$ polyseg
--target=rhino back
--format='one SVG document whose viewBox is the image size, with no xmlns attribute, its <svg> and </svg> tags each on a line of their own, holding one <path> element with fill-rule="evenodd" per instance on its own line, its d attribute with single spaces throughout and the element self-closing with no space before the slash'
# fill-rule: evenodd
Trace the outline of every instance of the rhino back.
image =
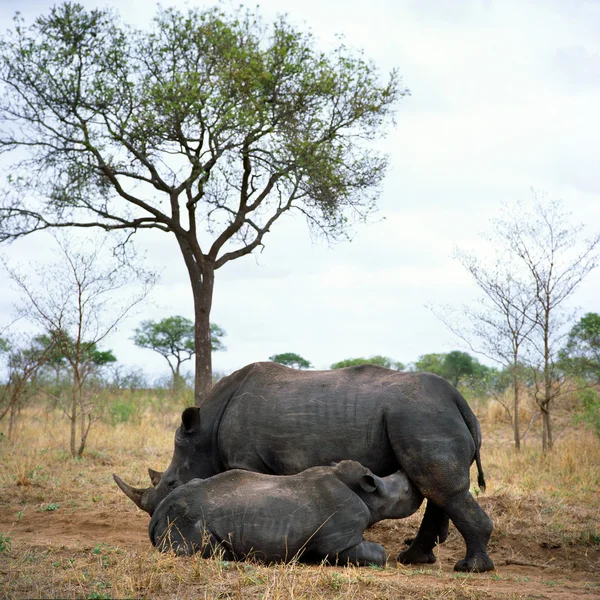
<svg viewBox="0 0 600 600">
<path fill-rule="evenodd" d="M 466 452 L 474 452 L 473 439 L 448 388 L 453 389 L 446 381 L 429 374 L 401 373 L 370 365 L 330 371 L 298 371 L 270 363 L 257 363 L 234 394 L 220 424 L 218 435 L 219 452 L 226 468 L 241 468 L 270 473 L 295 473 L 311 466 L 347 459 L 356 460 L 379 475 L 386 475 L 396 471 L 399 465 L 409 471 L 408 461 L 428 462 L 427 455 L 433 451 L 425 440 L 452 438 L 450 444 L 468 447 Z M 431 378 L 435 378 L 436 392 L 426 389 Z"/>
<path fill-rule="evenodd" d="M 200 541 L 204 531 L 238 557 L 253 556 L 258 559 L 268 561 L 290 560 L 300 553 L 334 554 L 360 542 L 369 520 L 368 510 L 362 501 L 327 468 L 314 468 L 297 475 L 277 477 L 245 471 L 231 470 L 206 480 L 195 480 L 175 490 L 161 505 L 152 520 L 162 525 L 151 527 L 151 532 L 162 530 L 167 522 L 173 522 L 188 541 Z"/>
<path fill-rule="evenodd" d="M 257 363 L 252 373 L 236 391 L 220 424 L 218 439 L 219 449 L 227 468 L 244 468 L 269 473 L 293 474 L 312 466 L 352 458 L 368 467 L 394 471 L 395 462 L 389 445 L 386 440 L 384 416 L 385 406 L 380 395 L 372 391 L 379 378 L 359 376 L 359 372 L 337 371 L 299 371 L 271 363 Z"/>
</svg>

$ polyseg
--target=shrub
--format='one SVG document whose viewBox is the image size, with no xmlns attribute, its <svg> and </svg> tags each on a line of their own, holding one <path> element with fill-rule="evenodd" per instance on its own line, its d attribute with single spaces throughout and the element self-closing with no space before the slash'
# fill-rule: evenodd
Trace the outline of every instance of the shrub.
<svg viewBox="0 0 600 600">
<path fill-rule="evenodd" d="M 130 398 L 126 399 L 117 399 L 111 404 L 108 410 L 109 421 L 113 426 L 121 423 L 137 423 L 140 419 L 140 410 L 139 403 L 135 401 L 135 399 Z"/>
<path fill-rule="evenodd" d="M 595 390 L 591 388 L 586 388 L 580 392 L 579 397 L 581 407 L 576 419 L 578 422 L 582 422 L 594 431 L 596 435 L 600 438 L 600 394 Z"/>
</svg>

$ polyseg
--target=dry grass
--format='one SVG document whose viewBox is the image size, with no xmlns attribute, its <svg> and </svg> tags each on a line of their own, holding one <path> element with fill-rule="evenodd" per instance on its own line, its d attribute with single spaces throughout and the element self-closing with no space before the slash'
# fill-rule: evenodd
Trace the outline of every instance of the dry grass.
<svg viewBox="0 0 600 600">
<path fill-rule="evenodd" d="M 124 424 L 113 427 L 98 422 L 91 431 L 86 454 L 79 461 L 68 456 L 67 423 L 58 413 L 27 409 L 19 421 L 14 442 L 0 438 L 0 598 L 56 597 L 67 598 L 258 598 L 264 599 L 351 598 L 555 598 L 600 597 L 600 442 L 584 429 L 568 429 L 561 436 L 552 455 L 540 455 L 536 431 L 532 432 L 525 448 L 518 454 L 510 445 L 510 429 L 504 422 L 482 420 L 484 435 L 483 461 L 488 483 L 487 493 L 477 498 L 496 523 L 489 550 L 499 569 L 494 573 L 475 575 L 454 574 L 451 566 L 464 554 L 464 545 L 456 530 L 437 552 L 439 560 L 435 565 L 409 567 L 397 566 L 392 559 L 386 569 L 295 565 L 271 566 L 159 554 L 150 546 L 146 530 L 148 519 L 117 488 L 110 475 L 115 471 L 134 486 L 148 486 L 147 466 L 163 470 L 171 458 L 174 431 L 179 417 L 176 410 L 145 413 L 137 425 Z M 403 547 L 402 540 L 416 531 L 421 515 L 406 520 L 382 522 L 368 532 L 368 538 L 382 542 L 392 557 Z"/>
</svg>

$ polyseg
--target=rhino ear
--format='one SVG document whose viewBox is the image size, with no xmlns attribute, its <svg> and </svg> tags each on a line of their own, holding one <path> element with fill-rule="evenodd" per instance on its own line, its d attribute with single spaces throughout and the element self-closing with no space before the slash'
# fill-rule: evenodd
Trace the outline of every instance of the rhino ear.
<svg viewBox="0 0 600 600">
<path fill-rule="evenodd" d="M 181 428 L 184 433 L 189 433 L 199 428 L 200 424 L 200 413 L 198 407 L 189 407 L 184 410 L 182 414 L 182 421 Z"/>
<path fill-rule="evenodd" d="M 148 468 L 148 473 L 153 486 L 156 487 L 160 481 L 160 480 L 165 472 L 159 472 L 154 470 L 150 468 Z"/>
<path fill-rule="evenodd" d="M 374 475 L 369 471 L 368 474 L 363 475 L 359 480 L 359 485 L 365 492 L 372 493 L 376 491 L 380 488 L 381 482 L 380 478 Z"/>
</svg>

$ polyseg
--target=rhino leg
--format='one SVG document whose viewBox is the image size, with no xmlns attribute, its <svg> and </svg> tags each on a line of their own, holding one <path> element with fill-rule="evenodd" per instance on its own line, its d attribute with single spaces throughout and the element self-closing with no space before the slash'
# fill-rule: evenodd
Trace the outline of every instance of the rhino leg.
<svg viewBox="0 0 600 600">
<path fill-rule="evenodd" d="M 206 530 L 199 534 L 196 528 L 180 530 L 175 523 L 169 523 L 168 527 L 158 535 L 158 531 L 154 532 L 155 538 L 152 537 L 153 533 L 151 533 L 151 539 L 159 551 L 164 552 L 172 551 L 179 556 L 190 556 L 200 551 L 202 558 L 211 558 L 216 557 L 222 560 L 236 560 L 235 555 L 210 532 Z"/>
<path fill-rule="evenodd" d="M 379 544 L 363 540 L 362 542 L 337 554 L 337 559 L 340 564 L 345 564 L 349 563 L 354 565 L 365 566 L 372 564 L 380 566 L 385 566 L 387 559 L 387 555 L 385 549 Z"/>
<path fill-rule="evenodd" d="M 449 517 L 463 537 L 467 546 L 465 558 L 457 562 L 453 568 L 457 571 L 480 572 L 494 570 L 494 563 L 488 555 L 486 549 L 489 540 L 493 529 L 492 521 L 467 490 L 455 495 L 445 502 L 443 509 L 428 500 L 426 511 L 418 533 L 409 548 L 401 553 L 398 558 L 399 562 L 406 564 L 423 563 L 433 563 L 436 559 L 432 550 L 435 545 L 444 541 L 447 537 Z"/>
<path fill-rule="evenodd" d="M 423 519 L 416 537 L 411 540 L 406 540 L 411 546 L 398 555 L 398 561 L 404 564 L 414 564 L 433 563 L 437 561 L 432 549 L 438 544 L 442 543 L 446 540 L 448 535 L 449 519 L 445 511 L 429 500 L 427 500 L 427 505 Z"/>
<path fill-rule="evenodd" d="M 465 558 L 457 562 L 454 567 L 455 571 L 483 572 L 495 569 L 494 563 L 488 555 L 486 549 L 489 540 L 493 529 L 492 521 L 468 491 L 454 497 L 446 504 L 446 510 L 450 518 L 465 540 L 467 549 Z"/>
</svg>

